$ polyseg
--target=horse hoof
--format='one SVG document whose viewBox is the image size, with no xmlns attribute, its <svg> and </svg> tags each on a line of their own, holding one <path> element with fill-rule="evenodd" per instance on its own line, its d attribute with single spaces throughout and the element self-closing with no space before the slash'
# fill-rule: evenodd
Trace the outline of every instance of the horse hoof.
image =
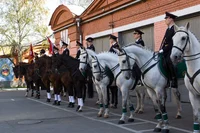
<svg viewBox="0 0 200 133">
<path fill-rule="evenodd" d="M 78 112 L 82 112 L 82 109 L 81 109 L 79 110 L 78 111 Z"/>
<path fill-rule="evenodd" d="M 57 105 L 57 101 L 54 101 L 53 105 Z"/>
<path fill-rule="evenodd" d="M 31 97 L 35 96 L 33 95 L 35 94 L 31 94 Z"/>
<path fill-rule="evenodd" d="M 143 114 L 144 112 L 140 110 L 139 112 L 138 110 L 138 114 Z"/>
<path fill-rule="evenodd" d="M 179 114 L 178 116 L 177 114 L 176 119 L 181 119 L 182 118 Z"/>
<path fill-rule="evenodd" d="M 58 101 L 57 105 L 60 106 L 61 101 Z"/>
<path fill-rule="evenodd" d="M 47 99 L 46 102 L 50 102 L 50 99 Z"/>
<path fill-rule="evenodd" d="M 97 117 L 102 117 L 102 114 L 98 114 Z"/>
<path fill-rule="evenodd" d="M 25 95 L 25 97 L 28 97 L 28 95 Z"/>
<path fill-rule="evenodd" d="M 169 129 L 162 129 L 162 133 L 169 133 Z"/>
<path fill-rule="evenodd" d="M 76 110 L 77 112 L 79 110 L 80 106 L 78 106 Z"/>
<path fill-rule="evenodd" d="M 134 119 L 133 118 L 129 118 L 128 121 L 129 122 L 134 122 Z"/>
<path fill-rule="evenodd" d="M 155 114 L 154 119 L 158 119 L 157 118 Z"/>
<path fill-rule="evenodd" d="M 119 120 L 118 124 L 125 124 L 125 121 L 123 120 Z"/>
<path fill-rule="evenodd" d="M 104 115 L 104 118 L 109 118 L 109 115 Z"/>
<path fill-rule="evenodd" d="M 74 103 L 72 103 L 71 106 L 71 108 L 74 108 Z"/>
<path fill-rule="evenodd" d="M 138 110 L 135 110 L 134 113 L 138 113 Z"/>
<path fill-rule="evenodd" d="M 153 132 L 161 132 L 161 128 L 155 128 Z"/>
</svg>

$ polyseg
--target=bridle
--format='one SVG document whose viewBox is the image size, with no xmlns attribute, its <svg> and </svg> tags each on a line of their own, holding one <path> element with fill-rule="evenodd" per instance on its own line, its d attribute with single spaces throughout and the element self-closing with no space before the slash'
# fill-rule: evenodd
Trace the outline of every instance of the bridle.
<svg viewBox="0 0 200 133">
<path fill-rule="evenodd" d="M 89 58 L 87 51 L 84 51 L 86 52 L 79 54 L 82 55 L 86 54 L 86 58 L 85 62 L 81 61 L 79 62 L 87 65 L 88 63 L 88 56 Z"/>
<path fill-rule="evenodd" d="M 172 46 L 182 52 L 183 55 L 184 53 L 184 52 L 187 46 L 190 42 L 189 36 L 188 32 L 187 32 L 183 30 L 179 30 L 175 32 L 175 34 L 179 32 L 185 32 L 183 33 L 187 34 L 187 39 L 185 44 L 182 50 L 181 48 L 180 48 L 176 46 Z M 200 55 L 200 53 L 195 54 L 186 56 L 182 56 L 185 57 L 194 57 L 198 55 Z M 196 57 L 198 58 L 189 59 L 185 59 L 185 61 L 190 61 L 195 60 L 200 58 L 200 57 Z"/>
<path fill-rule="evenodd" d="M 92 72 L 94 73 L 92 74 L 99 73 L 100 75 L 100 80 L 106 77 L 107 77 L 107 73 L 106 68 L 104 68 L 102 64 L 101 64 L 96 56 L 95 57 L 95 61 L 91 62 L 93 63 L 97 63 L 97 67 L 99 68 L 99 71 Z M 112 68 L 110 69 L 112 72 L 117 69 L 120 65 L 118 64 L 116 65 Z"/>
<path fill-rule="evenodd" d="M 130 64 L 130 59 L 132 59 L 136 61 L 136 59 L 127 54 L 125 50 L 123 49 L 121 49 L 122 53 L 123 54 L 119 54 L 118 56 L 122 56 L 125 55 L 126 56 L 126 60 L 128 65 L 128 68 L 126 69 L 121 69 L 121 71 L 132 71 Z"/>
</svg>

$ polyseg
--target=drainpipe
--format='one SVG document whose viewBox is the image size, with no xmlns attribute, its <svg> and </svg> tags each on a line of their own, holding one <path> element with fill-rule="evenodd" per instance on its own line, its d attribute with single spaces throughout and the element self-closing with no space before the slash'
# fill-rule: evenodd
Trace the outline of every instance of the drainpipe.
<svg viewBox="0 0 200 133">
<path fill-rule="evenodd" d="M 82 41 L 82 37 L 81 24 L 80 26 L 81 19 L 80 18 L 76 18 L 76 21 L 78 30 L 80 43 L 84 42 Z"/>
</svg>

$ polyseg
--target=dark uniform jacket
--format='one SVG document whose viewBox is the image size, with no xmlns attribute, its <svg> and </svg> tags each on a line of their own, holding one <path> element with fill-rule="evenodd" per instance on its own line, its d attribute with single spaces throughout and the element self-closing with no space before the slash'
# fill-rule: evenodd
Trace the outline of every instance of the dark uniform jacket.
<svg viewBox="0 0 200 133">
<path fill-rule="evenodd" d="M 141 44 L 139 45 L 145 46 L 144 42 L 141 38 L 134 43 L 139 44 Z"/>
<path fill-rule="evenodd" d="M 117 42 L 115 44 L 110 47 L 109 52 L 111 52 L 116 53 L 113 48 L 119 49 L 119 46 Z"/>
<path fill-rule="evenodd" d="M 80 53 L 81 53 L 79 48 L 76 55 L 76 59 L 79 59 Z"/>
<path fill-rule="evenodd" d="M 172 26 L 172 27 L 167 29 L 164 37 L 163 40 L 162 44 L 161 49 L 163 49 L 164 52 L 163 53 L 164 56 L 170 56 L 173 45 L 173 42 L 172 37 L 173 37 L 175 33 L 174 28 L 174 26 Z"/>
<path fill-rule="evenodd" d="M 64 55 L 64 54 L 69 56 L 70 52 L 69 53 L 69 49 L 66 48 L 63 52 L 62 54 Z"/>
<path fill-rule="evenodd" d="M 93 44 L 89 46 L 88 45 L 87 49 L 91 49 L 91 50 L 95 51 L 95 48 Z"/>
</svg>

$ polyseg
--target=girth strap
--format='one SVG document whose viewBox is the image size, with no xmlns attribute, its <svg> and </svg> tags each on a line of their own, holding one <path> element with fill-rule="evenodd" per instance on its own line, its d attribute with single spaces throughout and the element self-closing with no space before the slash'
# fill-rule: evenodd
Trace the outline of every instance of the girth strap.
<svg viewBox="0 0 200 133">
<path fill-rule="evenodd" d="M 195 88 L 193 85 L 194 81 L 194 80 L 199 73 L 200 73 L 200 68 L 198 71 L 197 70 L 191 78 L 186 70 L 186 73 L 187 77 L 188 77 L 191 84 L 196 92 L 199 93 Z"/>
<path fill-rule="evenodd" d="M 142 78 L 144 79 L 144 75 L 152 68 L 156 65 L 157 65 L 157 64 L 159 61 L 155 63 L 146 69 L 142 74 Z"/>
</svg>

